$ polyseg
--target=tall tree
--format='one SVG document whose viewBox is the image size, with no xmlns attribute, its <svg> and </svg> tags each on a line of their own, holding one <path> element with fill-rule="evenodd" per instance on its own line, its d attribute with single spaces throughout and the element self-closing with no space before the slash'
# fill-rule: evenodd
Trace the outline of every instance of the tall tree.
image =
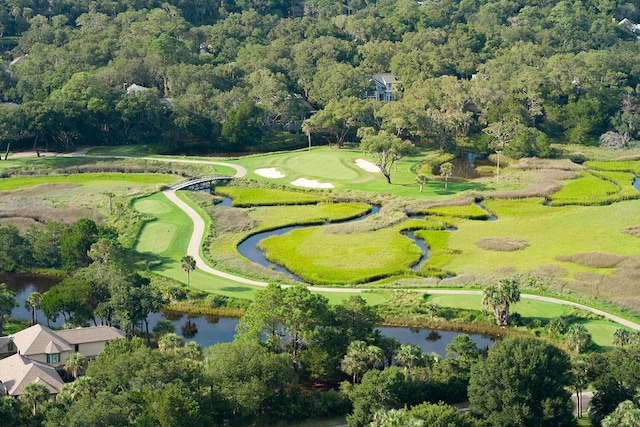
<svg viewBox="0 0 640 427">
<path fill-rule="evenodd" d="M 78 374 L 82 371 L 86 370 L 87 366 L 88 366 L 88 362 L 85 356 L 80 353 L 72 353 L 67 359 L 64 366 L 65 371 L 70 372 L 75 380 L 78 378 Z"/>
<path fill-rule="evenodd" d="M 380 368 L 384 365 L 384 358 L 382 350 L 378 347 L 373 345 L 369 345 L 362 341 L 352 341 L 348 346 L 346 354 L 340 363 L 342 371 L 351 376 L 353 385 L 357 383 L 361 375 L 370 370 Z"/>
<path fill-rule="evenodd" d="M 449 189 L 448 188 L 448 181 L 449 177 L 453 174 L 454 167 L 452 163 L 450 162 L 446 162 L 440 165 L 440 175 L 444 177 L 445 179 L 445 190 Z"/>
<path fill-rule="evenodd" d="M 42 298 L 42 294 L 36 291 L 30 294 L 25 301 L 25 309 L 30 310 L 31 312 L 31 324 L 34 325 L 37 323 L 37 310 L 39 309 Z"/>
<path fill-rule="evenodd" d="M 373 156 L 374 164 L 379 167 L 388 184 L 391 184 L 391 171 L 393 166 L 400 160 L 407 156 L 414 154 L 417 151 L 415 145 L 408 141 L 403 140 L 382 130 L 378 133 L 374 135 L 367 135 L 363 137 L 359 147 L 363 152 L 368 153 Z"/>
<path fill-rule="evenodd" d="M 571 364 L 568 355 L 556 347 L 533 338 L 518 338 L 508 338 L 495 344 L 490 350 L 486 359 L 480 361 L 472 367 L 468 392 L 471 407 L 491 425 L 497 427 L 518 425 L 523 426 L 542 427 L 551 425 L 558 426 L 569 426 L 574 424 L 572 412 L 573 405 L 566 387 L 570 385 L 571 378 L 570 373 Z"/>
<path fill-rule="evenodd" d="M 3 333 L 3 328 L 6 317 L 10 315 L 13 309 L 17 304 L 15 297 L 15 293 L 7 289 L 6 284 L 0 282 L 0 337 Z"/>
<path fill-rule="evenodd" d="M 181 264 L 182 268 L 187 274 L 187 284 L 189 288 L 190 286 L 190 274 L 196 267 L 196 262 L 194 258 L 190 255 L 185 255 L 181 260 Z"/>
<path fill-rule="evenodd" d="M 42 383 L 38 382 L 32 382 L 25 387 L 23 394 L 20 395 L 20 400 L 32 408 L 32 413 L 34 417 L 36 416 L 38 404 L 48 399 L 50 395 L 50 393 L 46 386 Z"/>
<path fill-rule="evenodd" d="M 499 181 L 500 171 L 500 156 L 505 148 L 512 142 L 515 131 L 516 125 L 515 121 L 500 121 L 489 124 L 483 131 L 494 138 L 489 144 L 489 148 L 493 150 L 497 155 L 496 177 L 496 181 Z"/>
<path fill-rule="evenodd" d="M 589 345 L 591 340 L 591 336 L 588 332 L 585 326 L 581 324 L 572 324 L 568 329 L 565 335 L 568 344 L 574 347 L 576 353 L 580 353 L 583 350 Z"/>
<path fill-rule="evenodd" d="M 511 305 L 520 301 L 520 293 L 518 280 L 512 277 L 500 278 L 497 285 L 490 285 L 484 288 L 482 302 L 486 307 L 493 309 L 497 325 L 502 326 L 507 326 L 509 319 L 509 310 Z"/>
</svg>

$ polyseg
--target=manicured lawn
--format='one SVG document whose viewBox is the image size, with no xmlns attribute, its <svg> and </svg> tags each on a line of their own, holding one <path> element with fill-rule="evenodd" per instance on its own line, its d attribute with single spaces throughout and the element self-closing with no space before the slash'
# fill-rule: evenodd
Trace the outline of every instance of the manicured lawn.
<svg viewBox="0 0 640 427">
<path fill-rule="evenodd" d="M 150 267 L 152 271 L 177 280 L 186 284 L 186 273 L 181 269 L 180 260 L 184 255 L 192 232 L 193 224 L 186 215 L 172 203 L 161 192 L 135 201 L 134 208 L 146 213 L 152 210 L 156 219 L 144 226 L 135 249 L 146 254 L 151 258 Z M 192 287 L 203 290 L 238 298 L 252 299 L 255 293 L 260 287 L 238 283 L 230 280 L 208 274 L 196 268 L 191 274 L 190 282 Z M 367 292 L 359 294 L 371 304 L 381 304 L 389 298 L 383 293 Z M 333 304 L 337 304 L 355 293 L 320 292 Z M 178 192 L 180 197 L 197 209 L 189 200 Z"/>
<path fill-rule="evenodd" d="M 36 176 L 8 178 L 0 180 L 0 191 L 7 191 L 36 186 L 36 185 L 60 183 L 73 183 L 96 187 L 107 187 L 111 186 L 115 183 L 119 184 L 145 185 L 168 184 L 175 182 L 177 177 L 170 176 L 159 174 L 135 174 L 113 173 L 87 173 L 85 174 Z"/>
<path fill-rule="evenodd" d="M 310 151 L 304 150 L 240 158 L 231 162 L 244 166 L 248 172 L 247 177 L 259 180 L 285 185 L 298 178 L 316 179 L 321 182 L 330 182 L 338 189 L 348 189 L 376 193 L 394 194 L 400 196 L 424 199 L 428 198 L 453 196 L 464 190 L 482 188 L 480 184 L 450 182 L 448 191 L 444 189 L 444 182 L 431 180 L 424 188 L 421 194 L 418 186 L 415 182 L 415 174 L 413 170 L 425 157 L 426 153 L 405 159 L 397 163 L 397 167 L 392 170 L 391 176 L 392 184 L 387 184 L 381 173 L 366 172 L 355 164 L 355 160 L 359 158 L 372 161 L 371 157 L 357 150 L 349 149 L 329 149 L 321 146 Z M 254 169 L 275 168 L 286 176 L 283 178 L 266 178 L 254 173 Z"/>
</svg>

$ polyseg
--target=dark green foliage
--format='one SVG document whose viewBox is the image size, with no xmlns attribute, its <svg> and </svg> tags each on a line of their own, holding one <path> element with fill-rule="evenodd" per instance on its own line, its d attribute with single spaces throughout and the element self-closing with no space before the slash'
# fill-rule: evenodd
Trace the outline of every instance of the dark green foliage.
<svg viewBox="0 0 640 427">
<path fill-rule="evenodd" d="M 0 226 L 0 271 L 14 271 L 22 267 L 28 266 L 30 263 L 30 253 L 27 241 L 19 234 L 18 229 L 14 226 L 9 225 L 7 226 Z"/>
<path fill-rule="evenodd" d="M 68 271 L 72 271 L 78 268 L 85 267 L 89 265 L 91 261 L 88 252 L 91 247 L 98 239 L 98 228 L 92 220 L 85 218 L 77 221 L 64 230 L 60 239 L 60 249 L 63 268 Z"/>
<path fill-rule="evenodd" d="M 575 423 L 572 414 L 573 406 L 566 388 L 570 383 L 571 379 L 569 372 L 571 368 L 569 357 L 560 349 L 533 338 L 509 338 L 495 344 L 488 354 L 487 358 L 472 366 L 469 388 L 469 399 L 473 410 L 494 426 L 571 426 Z"/>
<path fill-rule="evenodd" d="M 368 372 L 362 377 L 362 382 L 354 387 L 350 395 L 353 406 L 353 413 L 346 418 L 350 427 L 366 427 L 372 419 L 375 411 L 381 409 L 396 409 L 416 404 L 423 401 L 420 382 L 413 377 L 410 371 L 397 367 L 389 367 L 381 371 L 373 370 Z"/>
<path fill-rule="evenodd" d="M 259 142 L 261 134 L 257 121 L 260 111 L 259 107 L 250 99 L 244 99 L 237 108 L 229 111 L 222 127 L 222 137 L 231 144 L 242 147 L 246 147 L 254 145 Z"/>
</svg>

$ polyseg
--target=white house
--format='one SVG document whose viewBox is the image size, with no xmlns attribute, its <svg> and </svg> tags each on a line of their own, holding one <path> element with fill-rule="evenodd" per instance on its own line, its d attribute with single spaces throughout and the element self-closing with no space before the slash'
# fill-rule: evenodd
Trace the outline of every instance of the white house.
<svg viewBox="0 0 640 427">
<path fill-rule="evenodd" d="M 395 100 L 397 96 L 397 90 L 396 85 L 398 81 L 394 75 L 390 73 L 377 73 L 372 76 L 371 80 L 374 86 L 373 93 L 367 93 L 366 98 L 374 98 L 380 101 L 390 102 Z"/>
</svg>

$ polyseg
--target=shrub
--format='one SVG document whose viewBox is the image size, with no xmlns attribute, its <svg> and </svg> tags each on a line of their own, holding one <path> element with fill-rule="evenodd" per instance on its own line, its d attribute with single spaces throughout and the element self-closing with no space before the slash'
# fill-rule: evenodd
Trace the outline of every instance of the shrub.
<svg viewBox="0 0 640 427">
<path fill-rule="evenodd" d="M 620 231 L 622 232 L 631 235 L 635 237 L 640 237 L 640 225 L 635 225 L 633 226 L 629 226 L 625 227 Z"/>
<path fill-rule="evenodd" d="M 616 132 L 610 131 L 601 135 L 599 139 L 599 143 L 600 147 L 604 148 L 615 149 L 623 149 L 629 147 L 630 138 L 628 134 L 620 134 Z"/>
</svg>

